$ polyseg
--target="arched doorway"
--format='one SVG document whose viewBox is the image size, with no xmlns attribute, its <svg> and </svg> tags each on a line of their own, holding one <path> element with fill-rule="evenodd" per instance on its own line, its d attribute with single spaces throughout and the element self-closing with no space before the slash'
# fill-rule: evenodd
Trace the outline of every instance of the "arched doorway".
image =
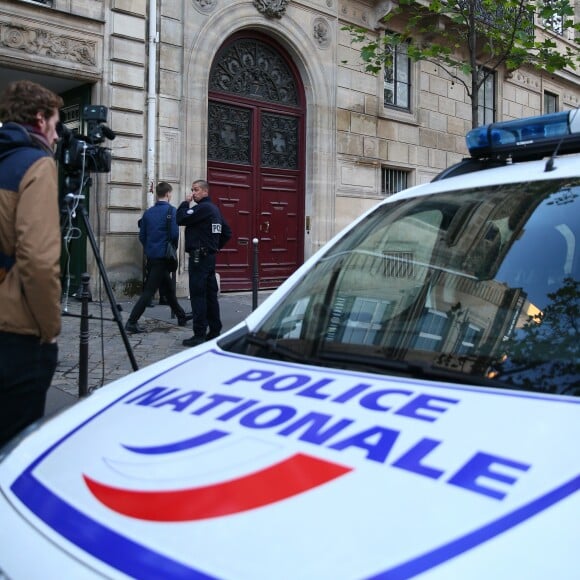
<svg viewBox="0 0 580 580">
<path fill-rule="evenodd" d="M 251 288 L 253 272 L 253 238 L 259 239 L 259 274 L 260 288 L 275 288 L 303 263 L 304 249 L 304 149 L 305 101 L 303 87 L 293 63 L 280 46 L 267 36 L 247 32 L 233 35 L 218 51 L 210 72 L 209 88 L 207 150 L 208 154 L 208 177 L 212 199 L 218 204 L 234 233 L 233 239 L 220 254 L 218 261 L 222 290 L 246 290 Z"/>
</svg>

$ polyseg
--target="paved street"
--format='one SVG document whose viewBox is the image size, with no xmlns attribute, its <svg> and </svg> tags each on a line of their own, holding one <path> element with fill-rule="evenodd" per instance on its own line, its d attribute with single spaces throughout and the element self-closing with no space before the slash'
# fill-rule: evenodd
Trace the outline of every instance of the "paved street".
<svg viewBox="0 0 580 580">
<path fill-rule="evenodd" d="M 89 393 L 134 370 L 117 323 L 114 319 L 110 303 L 105 295 L 105 300 L 89 302 L 88 382 Z M 46 415 L 50 415 L 76 402 L 79 396 L 79 362 L 81 302 L 71 298 L 63 307 L 62 331 L 59 341 L 59 361 L 47 399 Z M 147 331 L 141 334 L 128 334 L 132 351 L 139 369 L 171 355 L 183 351 L 182 340 L 192 335 L 191 321 L 186 327 L 178 327 L 176 319 L 172 319 L 169 306 L 159 306 L 156 299 L 153 307 L 147 308 L 139 323 Z M 223 330 L 228 330 L 241 321 L 252 311 L 252 292 L 242 293 L 224 293 L 219 296 Z M 132 300 L 117 302 L 121 309 L 121 319 L 125 322 L 137 298 Z M 189 300 L 184 298 L 179 300 L 186 312 L 190 312 Z M 271 292 L 259 292 L 258 303 L 262 302 Z"/>
</svg>

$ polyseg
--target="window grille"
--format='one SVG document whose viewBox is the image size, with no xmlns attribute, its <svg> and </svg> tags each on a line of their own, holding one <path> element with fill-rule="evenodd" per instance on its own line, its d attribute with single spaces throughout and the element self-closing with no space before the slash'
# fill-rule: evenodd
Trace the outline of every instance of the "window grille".
<svg viewBox="0 0 580 580">
<path fill-rule="evenodd" d="M 408 186 L 408 179 L 409 173 L 408 171 L 383 167 L 381 173 L 381 193 L 386 196 L 394 194 L 407 188 Z"/>
<path fill-rule="evenodd" d="M 60 111 L 60 121 L 75 133 L 81 133 L 81 109 L 79 104 L 77 103 L 71 105 L 63 107 Z"/>
<path fill-rule="evenodd" d="M 534 37 L 534 16 L 532 12 L 522 11 L 522 7 L 518 5 L 506 6 L 502 3 L 498 2 L 494 5 L 489 2 L 484 2 L 481 0 L 475 0 L 474 4 L 476 21 L 488 28 L 492 28 L 509 33 L 511 30 L 511 24 L 517 17 L 521 24 L 520 29 L 525 32 L 528 36 Z"/>
<path fill-rule="evenodd" d="M 413 278 L 415 273 L 414 268 L 413 252 L 384 252 L 385 260 L 385 276 L 396 278 Z"/>
</svg>

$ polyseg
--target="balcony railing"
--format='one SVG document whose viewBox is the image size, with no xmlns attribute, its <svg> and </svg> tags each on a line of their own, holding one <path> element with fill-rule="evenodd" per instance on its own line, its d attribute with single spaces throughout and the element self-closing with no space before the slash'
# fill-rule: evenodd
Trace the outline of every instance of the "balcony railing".
<svg viewBox="0 0 580 580">
<path fill-rule="evenodd" d="M 476 17 L 478 21 L 486 26 L 498 29 L 502 29 L 502 23 L 510 23 L 510 28 L 512 27 L 514 20 L 517 16 L 518 8 L 512 8 L 505 6 L 498 2 L 494 8 L 490 10 L 489 6 L 483 6 L 482 0 L 475 0 Z M 520 15 L 522 22 L 520 28 L 525 29 L 527 33 L 533 36 L 534 32 L 534 18 L 533 13 L 524 10 Z M 466 0 L 467 3 L 474 0 Z"/>
</svg>

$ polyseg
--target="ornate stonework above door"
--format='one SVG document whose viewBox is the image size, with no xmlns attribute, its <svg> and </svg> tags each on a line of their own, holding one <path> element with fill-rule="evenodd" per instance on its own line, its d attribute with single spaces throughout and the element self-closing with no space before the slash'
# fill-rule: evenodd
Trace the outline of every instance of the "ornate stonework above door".
<svg viewBox="0 0 580 580">
<path fill-rule="evenodd" d="M 290 0 L 254 0 L 254 4 L 259 11 L 263 14 L 268 17 L 275 18 L 281 18 L 284 14 L 287 6 Z"/>
</svg>

